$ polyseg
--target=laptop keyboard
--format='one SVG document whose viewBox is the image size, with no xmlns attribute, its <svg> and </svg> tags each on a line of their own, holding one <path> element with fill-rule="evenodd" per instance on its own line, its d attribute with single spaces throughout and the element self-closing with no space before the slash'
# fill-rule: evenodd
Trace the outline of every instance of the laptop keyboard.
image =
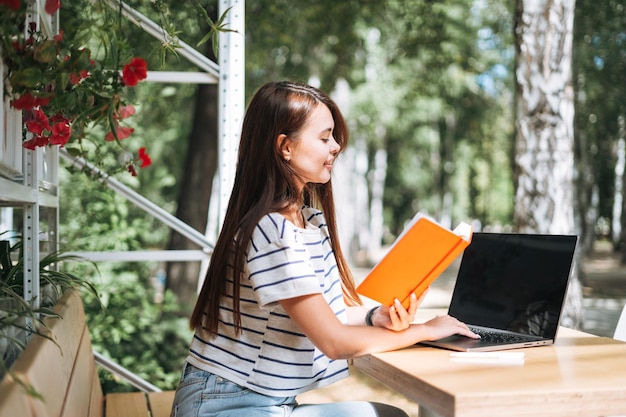
<svg viewBox="0 0 626 417">
<path fill-rule="evenodd" d="M 488 342 L 495 343 L 504 343 L 502 342 L 511 343 L 522 342 L 534 339 L 533 338 L 520 335 L 511 334 L 507 333 L 496 332 L 484 329 L 469 327 L 473 332 L 481 336 L 481 340 Z"/>
</svg>

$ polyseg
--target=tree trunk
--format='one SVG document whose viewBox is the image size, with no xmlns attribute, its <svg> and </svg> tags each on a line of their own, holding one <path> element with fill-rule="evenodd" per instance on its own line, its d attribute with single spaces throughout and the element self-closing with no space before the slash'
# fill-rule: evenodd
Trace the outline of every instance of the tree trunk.
<svg viewBox="0 0 626 417">
<path fill-rule="evenodd" d="M 217 167 L 217 111 L 218 91 L 216 85 L 199 85 L 197 92 L 193 124 L 189 139 L 184 172 L 177 204 L 176 216 L 190 226 L 204 234 L 207 224 L 207 215 L 212 189 L 212 183 Z M 167 266 L 167 280 L 166 287 L 174 292 L 178 297 L 179 301 L 192 307 L 196 301 L 201 262 L 170 262 Z M 172 250 L 198 249 L 197 245 L 191 242 L 180 234 L 173 231 L 171 235 L 168 247 Z"/>
<path fill-rule="evenodd" d="M 368 243 L 368 258 L 376 262 L 379 261 L 384 234 L 384 212 L 383 201 L 387 168 L 387 150 L 381 147 L 376 150 L 374 155 L 373 168 L 369 173 L 370 187 L 370 202 L 369 209 L 370 217 L 369 221 L 370 239 Z"/>
<path fill-rule="evenodd" d="M 624 138 L 619 137 L 617 143 L 617 147 L 616 152 L 617 156 L 617 160 L 615 168 L 615 172 L 614 187 L 615 191 L 612 215 L 611 240 L 614 246 L 618 248 L 623 237 L 622 235 L 622 231 L 624 195 L 624 176 L 626 161 L 626 146 Z"/>
<path fill-rule="evenodd" d="M 575 0 L 517 0 L 515 22 L 516 53 L 516 130 L 515 167 L 516 192 L 515 199 L 515 223 L 520 233 L 572 234 L 576 233 L 574 217 L 574 134 L 573 130 L 574 100 L 571 71 L 571 59 Z M 579 327 L 582 321 L 582 294 L 576 265 L 573 270 L 562 323 L 569 327 Z"/>
<path fill-rule="evenodd" d="M 454 174 L 455 167 L 454 160 L 455 139 L 457 127 L 456 119 L 453 114 L 448 114 L 439 121 L 439 126 L 440 146 L 439 150 L 440 154 L 439 177 L 438 187 L 441 199 L 441 203 L 439 217 L 439 222 L 444 226 L 448 228 L 453 228 L 453 213 L 454 197 L 451 189 L 450 182 Z"/>
<path fill-rule="evenodd" d="M 587 117 L 581 118 L 580 116 L 575 118 L 575 146 L 576 172 L 575 185 L 577 200 L 577 204 L 575 214 L 576 221 L 579 226 L 581 239 L 578 244 L 583 254 L 589 253 L 593 248 L 596 237 L 595 225 L 597 224 L 599 212 L 599 192 L 597 180 L 592 164 L 592 157 L 589 151 L 591 146 L 589 138 L 583 124 L 587 123 Z M 587 102 L 584 94 L 578 94 L 579 99 L 575 106 L 577 110 L 577 115 L 584 115 L 587 110 Z M 575 85 L 575 91 L 585 91 L 585 79 L 584 75 L 579 73 L 574 75 Z M 584 283 L 584 276 L 581 277 Z"/>
<path fill-rule="evenodd" d="M 616 207 L 613 216 L 620 218 L 619 242 L 616 242 L 614 237 L 614 245 L 620 248 L 621 258 L 621 263 L 626 265 L 626 198 L 623 197 L 626 195 L 626 182 L 624 178 L 626 167 L 625 155 L 626 151 L 626 118 L 623 114 L 618 117 L 618 162 L 615 169 L 616 177 L 619 176 L 620 178 L 621 185 L 620 189 L 615 188 L 615 199 L 618 200 L 618 196 L 619 194 L 620 208 Z M 615 237 L 617 233 L 613 232 Z M 616 182 L 616 187 L 618 186 Z"/>
</svg>

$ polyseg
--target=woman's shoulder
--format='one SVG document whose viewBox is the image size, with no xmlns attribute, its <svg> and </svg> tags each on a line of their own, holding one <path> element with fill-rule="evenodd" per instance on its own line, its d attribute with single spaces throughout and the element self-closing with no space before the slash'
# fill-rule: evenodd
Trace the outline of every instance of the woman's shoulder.
<svg viewBox="0 0 626 417">
<path fill-rule="evenodd" d="M 263 216 L 258 222 L 253 235 L 254 240 L 262 239 L 268 242 L 279 240 L 290 240 L 298 237 L 298 228 L 279 212 L 270 212 Z M 302 208 L 303 215 L 306 221 L 320 229 L 326 228 L 326 221 L 324 215 L 320 210 L 306 206 Z"/>
<path fill-rule="evenodd" d="M 289 245 L 289 241 L 293 243 L 298 239 L 295 238 L 296 234 L 296 230 L 294 225 L 278 212 L 274 212 L 263 215 L 259 220 L 252 234 L 248 251 L 249 255 L 264 251 L 267 247 Z"/>
<path fill-rule="evenodd" d="M 303 215 L 306 221 L 320 228 L 326 227 L 326 220 L 323 212 L 318 209 L 307 206 L 303 206 L 302 211 Z"/>
<path fill-rule="evenodd" d="M 257 226 L 256 231 L 262 233 L 270 233 L 281 232 L 290 226 L 290 224 L 285 217 L 281 214 L 277 212 L 272 212 L 266 214 L 259 219 Z"/>
<path fill-rule="evenodd" d="M 277 212 L 272 212 L 263 216 L 258 222 L 253 234 L 253 239 L 257 241 L 264 240 L 268 243 L 284 239 L 289 239 L 293 236 L 296 229 L 294 225 L 290 222 L 281 214 Z"/>
</svg>

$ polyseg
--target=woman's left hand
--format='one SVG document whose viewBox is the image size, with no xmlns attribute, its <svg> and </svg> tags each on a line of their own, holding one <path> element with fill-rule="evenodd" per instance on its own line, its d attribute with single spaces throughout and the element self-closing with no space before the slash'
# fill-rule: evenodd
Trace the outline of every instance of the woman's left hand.
<svg viewBox="0 0 626 417">
<path fill-rule="evenodd" d="M 396 331 L 400 331 L 408 328 L 415 318 L 415 313 L 419 305 L 423 300 L 427 291 L 425 291 L 418 299 L 413 292 L 410 296 L 410 301 L 409 308 L 405 309 L 401 302 L 397 299 L 394 300 L 394 304 L 390 306 L 385 306 L 381 305 L 375 312 L 372 318 L 374 325 Z"/>
</svg>

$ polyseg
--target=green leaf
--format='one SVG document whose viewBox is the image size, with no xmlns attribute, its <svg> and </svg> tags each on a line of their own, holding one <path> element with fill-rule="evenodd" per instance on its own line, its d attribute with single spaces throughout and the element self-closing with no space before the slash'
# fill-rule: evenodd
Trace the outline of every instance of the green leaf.
<svg viewBox="0 0 626 417">
<path fill-rule="evenodd" d="M 39 86 L 43 77 L 43 73 L 41 72 L 39 68 L 31 66 L 32 67 L 25 67 L 19 70 L 12 73 L 10 77 L 10 83 L 14 88 L 19 87 L 25 87 L 29 89 L 33 89 Z"/>
</svg>

